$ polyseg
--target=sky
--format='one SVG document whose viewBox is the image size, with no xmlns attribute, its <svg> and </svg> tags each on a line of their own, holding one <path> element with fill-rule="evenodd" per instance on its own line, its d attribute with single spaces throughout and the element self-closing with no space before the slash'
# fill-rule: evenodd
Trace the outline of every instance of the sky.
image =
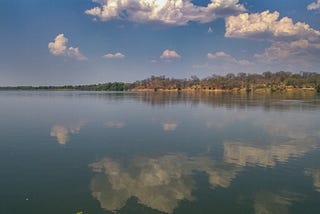
<svg viewBox="0 0 320 214">
<path fill-rule="evenodd" d="M 203 78 L 213 75 L 224 75 L 228 73 L 261 73 L 267 71 L 320 72 L 320 0 L 66 0 L 0 0 L 0 86 L 15 85 L 41 85 L 90 84 L 117 81 L 131 82 L 149 77 L 163 75 L 176 78 L 188 78 L 193 75 Z"/>
</svg>

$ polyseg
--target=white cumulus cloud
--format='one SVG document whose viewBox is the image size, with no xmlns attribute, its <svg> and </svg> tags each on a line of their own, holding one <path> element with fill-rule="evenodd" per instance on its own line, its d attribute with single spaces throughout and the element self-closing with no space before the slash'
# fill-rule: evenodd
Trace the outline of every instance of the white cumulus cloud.
<svg viewBox="0 0 320 214">
<path fill-rule="evenodd" d="M 181 58 L 181 57 L 176 51 L 167 49 L 165 50 L 164 50 L 160 57 L 162 59 L 167 60 Z"/>
<path fill-rule="evenodd" d="M 143 23 L 152 21 L 172 25 L 186 25 L 189 21 L 193 21 L 203 23 L 207 23 L 221 17 L 225 17 L 238 14 L 245 11 L 245 7 L 236 0 L 212 0 L 206 7 L 194 5 L 191 0 L 92 0 L 100 5 L 86 11 L 85 13 L 99 18 L 103 21 L 107 21 L 113 19 L 120 19 Z"/>
<path fill-rule="evenodd" d="M 245 13 L 235 16 L 231 16 L 226 19 L 226 30 L 225 37 L 244 38 L 249 38 L 264 39 L 271 40 L 290 39 L 294 40 L 302 38 L 307 38 L 311 40 L 319 39 L 320 32 L 315 30 L 305 23 L 300 22 L 294 23 L 291 18 L 285 17 L 279 19 L 280 14 L 276 11 L 271 14 L 268 10 L 261 13 L 257 13 L 251 14 Z"/>
<path fill-rule="evenodd" d="M 106 54 L 102 57 L 104 58 L 109 59 L 121 59 L 125 58 L 125 55 L 119 52 L 113 54 L 111 53 Z"/>
<path fill-rule="evenodd" d="M 248 38 L 268 41 L 272 44 L 262 52 L 254 55 L 255 58 L 262 62 L 275 65 L 276 62 L 283 66 L 288 66 L 292 68 L 305 69 L 309 67 L 315 63 L 319 64 L 320 45 L 320 32 L 312 28 L 307 23 L 298 22 L 294 23 L 291 18 L 286 17 L 280 18 L 280 14 L 276 11 L 272 13 L 265 11 L 264 12 L 251 14 L 245 13 L 239 15 L 226 18 L 226 30 L 225 37 L 242 38 Z"/>
<path fill-rule="evenodd" d="M 55 37 L 54 41 L 49 43 L 48 46 L 50 53 L 51 53 L 56 56 L 65 56 L 77 59 L 78 60 L 85 60 L 87 59 L 80 51 L 78 47 L 67 47 L 68 40 L 69 39 L 65 37 L 64 34 L 59 34 Z"/>
<path fill-rule="evenodd" d="M 316 0 L 318 1 L 312 3 L 307 6 L 307 9 L 310 10 L 320 10 L 320 0 Z"/>
</svg>

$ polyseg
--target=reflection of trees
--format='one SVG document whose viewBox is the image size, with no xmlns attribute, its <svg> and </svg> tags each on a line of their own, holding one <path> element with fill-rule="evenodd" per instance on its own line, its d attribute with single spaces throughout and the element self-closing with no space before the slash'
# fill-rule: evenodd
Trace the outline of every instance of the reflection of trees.
<svg viewBox="0 0 320 214">
<path fill-rule="evenodd" d="M 80 132 L 80 130 L 85 123 L 84 122 L 80 122 L 75 124 L 69 125 L 56 125 L 52 127 L 50 132 L 50 136 L 58 138 L 57 139 L 58 143 L 63 145 L 67 143 L 70 139 L 69 135 L 71 134 L 75 134 Z"/>
<path fill-rule="evenodd" d="M 289 110 L 287 109 L 306 110 L 312 109 L 316 110 L 320 107 L 319 99 L 319 95 L 313 92 L 300 90 L 302 91 L 297 91 L 282 93 L 273 93 L 252 94 L 240 93 L 218 92 L 210 91 L 206 92 L 196 91 L 174 92 L 99 92 L 77 91 L 64 91 L 63 93 L 55 92 L 42 92 L 41 96 L 63 97 L 70 99 L 84 97 L 89 100 L 94 100 L 98 99 L 117 102 L 126 101 L 134 101 L 146 103 L 155 106 L 163 106 L 182 103 L 189 104 L 206 104 L 213 107 L 240 108 L 238 109 L 253 107 L 261 107 L 267 110 L 272 109 Z M 34 96 L 34 93 L 28 93 L 27 96 Z"/>
<path fill-rule="evenodd" d="M 206 104 L 213 107 L 240 108 L 238 109 L 261 107 L 266 110 L 273 109 L 278 109 L 282 110 L 295 109 L 299 110 L 304 109 L 306 110 L 319 108 L 320 104 L 317 98 L 320 98 L 316 93 L 308 91 L 301 91 L 282 93 L 284 94 L 276 93 L 249 94 L 243 93 L 217 92 L 211 91 L 206 92 L 196 91 L 186 91 L 184 92 L 103 92 L 99 93 L 95 92 L 70 92 L 69 96 L 73 96 L 77 97 L 84 96 L 91 99 L 105 99 L 109 101 L 130 101 L 130 100 L 149 104 L 153 106 L 163 106 L 183 103 L 196 105 L 201 104 Z M 58 95 L 62 97 L 66 95 Z"/>
<path fill-rule="evenodd" d="M 290 92 L 282 94 L 254 94 L 238 93 L 216 92 L 207 92 L 192 91 L 188 92 L 147 92 L 133 93 L 127 96 L 122 96 L 127 98 L 131 97 L 135 100 L 147 103 L 151 105 L 169 105 L 181 103 L 185 103 L 197 105 L 198 104 L 206 104 L 213 107 L 239 108 L 241 109 L 251 107 L 261 107 L 267 110 L 272 109 L 278 109 L 282 110 L 295 109 L 301 110 L 302 109 L 316 109 L 319 107 L 320 103 L 313 99 L 317 97 L 317 94 L 313 92 L 302 92 L 304 91 L 290 93 Z M 112 94 L 108 94 L 109 98 L 112 97 Z M 283 100 L 285 101 L 278 101 Z"/>
<path fill-rule="evenodd" d="M 228 187 L 240 169 L 232 166 L 220 165 L 216 163 L 208 157 L 200 157 L 190 158 L 185 155 L 165 155 L 157 158 L 139 157 L 133 158 L 130 162 L 122 163 L 118 161 L 110 159 L 103 159 L 90 165 L 91 168 L 97 173 L 91 182 L 91 188 L 93 196 L 98 199 L 102 207 L 107 210 L 113 211 L 121 209 L 125 205 L 127 200 L 131 197 L 136 197 L 140 203 L 157 210 L 171 214 L 178 205 L 181 200 L 193 200 L 192 192 L 195 188 L 195 182 L 192 176 L 194 171 L 202 171 L 208 174 L 209 178 L 209 183 L 214 187 L 219 186 L 224 187 Z"/>
</svg>

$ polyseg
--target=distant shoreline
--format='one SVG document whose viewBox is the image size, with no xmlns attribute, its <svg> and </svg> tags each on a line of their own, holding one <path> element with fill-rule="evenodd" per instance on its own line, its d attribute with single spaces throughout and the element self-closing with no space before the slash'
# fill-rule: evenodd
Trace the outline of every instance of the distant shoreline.
<svg viewBox="0 0 320 214">
<path fill-rule="evenodd" d="M 254 93 L 258 94 L 269 93 L 280 93 L 301 92 L 314 92 L 314 93 L 318 92 L 316 88 L 287 88 L 280 90 L 273 90 L 270 88 L 263 88 L 255 89 L 248 91 L 245 89 L 236 89 L 238 88 L 232 89 L 194 89 L 190 88 L 186 89 L 153 89 L 149 88 L 143 89 L 118 90 L 94 90 L 72 89 L 39 89 L 35 88 L 25 89 L 19 89 L 16 87 L 0 87 L 0 91 L 55 91 L 59 92 L 68 91 L 78 91 L 99 92 L 137 92 L 158 93 L 200 93 L 235 93 L 242 93 L 240 94 L 249 93 Z"/>
<path fill-rule="evenodd" d="M 217 92 L 261 93 L 293 91 L 299 90 L 308 91 L 315 91 L 320 93 L 320 74 L 307 72 L 295 73 L 280 71 L 275 73 L 269 72 L 265 72 L 261 74 L 248 74 L 244 73 L 234 74 L 231 73 L 224 76 L 213 75 L 206 78 L 200 79 L 196 76 L 192 76 L 188 79 L 180 79 L 170 78 L 163 76 L 152 76 L 149 78 L 131 83 L 119 82 L 111 82 L 87 85 L 75 85 L 53 86 L 10 86 L 0 87 L 0 90 L 4 91 L 17 90 L 28 91 L 32 90 L 55 91 L 136 91 L 147 92 L 156 91 L 167 92 L 184 91 L 188 92 L 192 91 L 213 92 Z"/>
<path fill-rule="evenodd" d="M 245 89 L 240 89 L 237 88 L 233 89 L 180 89 L 182 90 L 174 89 L 136 89 L 130 90 L 128 91 L 135 92 L 199 92 L 226 93 L 264 93 L 283 92 L 293 92 L 297 91 L 310 92 L 314 92 L 318 91 L 314 88 L 287 88 L 280 90 L 273 91 L 271 88 L 261 88 L 248 91 Z"/>
</svg>

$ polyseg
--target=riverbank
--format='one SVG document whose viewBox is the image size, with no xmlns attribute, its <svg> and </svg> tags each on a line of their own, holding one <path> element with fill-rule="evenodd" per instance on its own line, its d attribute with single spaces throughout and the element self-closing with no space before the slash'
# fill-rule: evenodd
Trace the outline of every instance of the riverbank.
<svg viewBox="0 0 320 214">
<path fill-rule="evenodd" d="M 224 89 L 219 89 L 199 88 L 193 88 L 175 89 L 151 88 L 134 88 L 127 91 L 136 92 L 197 92 L 224 93 L 284 93 L 289 92 L 287 93 L 298 92 L 317 92 L 316 88 L 299 88 L 288 87 L 280 89 L 266 88 L 249 89 L 249 90 L 244 88 Z"/>
</svg>

